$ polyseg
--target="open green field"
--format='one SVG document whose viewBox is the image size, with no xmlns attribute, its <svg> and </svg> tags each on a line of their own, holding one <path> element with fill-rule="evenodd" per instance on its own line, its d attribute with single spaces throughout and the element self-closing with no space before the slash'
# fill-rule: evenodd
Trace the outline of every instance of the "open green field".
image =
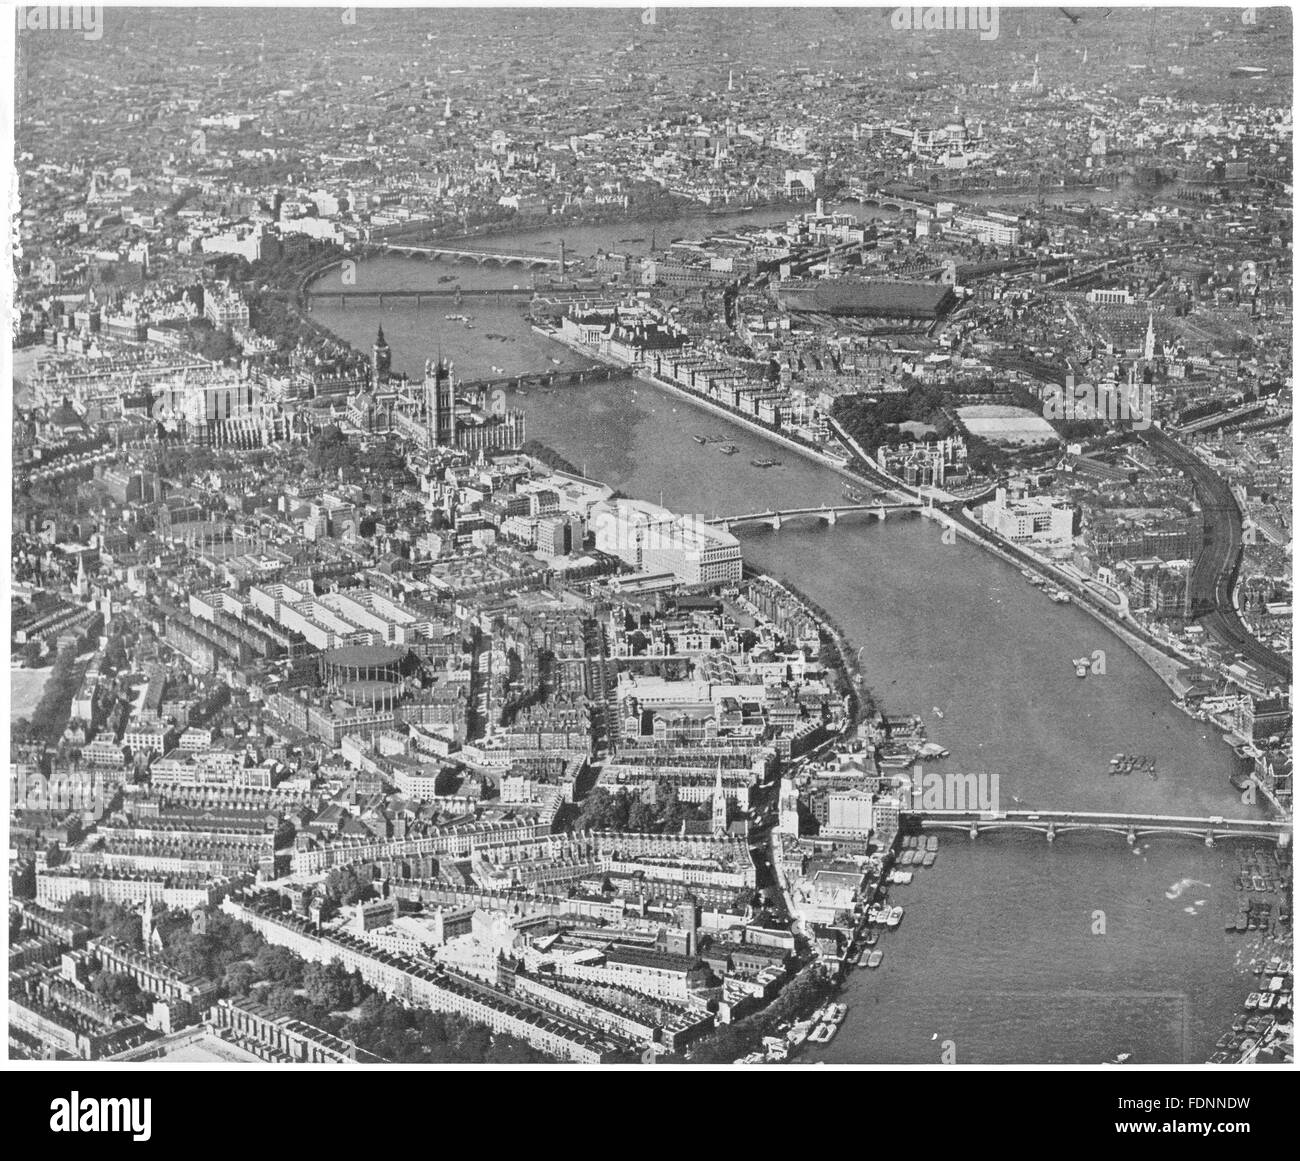
<svg viewBox="0 0 1300 1161">
<path fill-rule="evenodd" d="M 10 722 L 23 717 L 30 717 L 39 701 L 52 670 L 51 665 L 40 669 L 11 668 L 10 691 Z"/>
</svg>

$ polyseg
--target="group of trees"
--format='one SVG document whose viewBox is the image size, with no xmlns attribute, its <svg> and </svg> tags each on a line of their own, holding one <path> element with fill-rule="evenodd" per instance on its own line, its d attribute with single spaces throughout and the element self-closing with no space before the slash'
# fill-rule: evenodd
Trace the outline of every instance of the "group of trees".
<svg viewBox="0 0 1300 1161">
<path fill-rule="evenodd" d="M 342 868 L 335 868 L 328 873 L 324 887 L 325 898 L 336 907 L 350 905 L 373 898 L 376 894 L 372 880 L 354 866 L 347 866 Z"/>
<path fill-rule="evenodd" d="M 944 394 L 940 387 L 920 383 L 912 380 L 903 394 L 888 394 L 879 399 L 860 395 L 846 395 L 836 398 L 831 415 L 868 454 L 874 456 L 882 445 L 911 441 L 912 436 L 902 431 L 899 425 L 910 422 L 934 424 L 941 438 L 950 429 L 951 423 L 943 412 Z"/>
<path fill-rule="evenodd" d="M 224 982 L 231 996 L 252 997 L 279 1015 L 287 1015 L 331 1033 L 381 1057 L 400 1063 L 532 1063 L 547 1059 L 516 1038 L 492 1034 L 488 1028 L 457 1017 L 421 1009 L 410 1010 L 376 992 L 355 972 L 349 972 L 336 961 L 326 964 L 305 962 L 287 949 L 268 945 L 251 961 L 236 961 L 226 972 Z"/>
<path fill-rule="evenodd" d="M 19 718 L 13 725 L 13 741 L 28 741 L 49 746 L 55 744 L 68 722 L 68 716 L 72 710 L 73 697 L 82 679 L 77 667 L 77 651 L 72 647 L 63 647 L 57 657 L 30 719 Z"/>
<path fill-rule="evenodd" d="M 59 651 L 40 698 L 29 719 L 19 718 L 12 726 L 11 735 L 14 741 L 49 746 L 57 742 L 69 720 L 72 700 L 80 685 L 83 669 L 76 664 L 76 645 L 70 645 Z"/>
<path fill-rule="evenodd" d="M 834 985 L 818 967 L 810 967 L 790 981 L 774 1001 L 753 1015 L 731 1024 L 721 1026 L 693 1046 L 689 1054 L 691 1063 L 730 1063 L 759 1048 L 763 1036 L 770 1035 L 779 1024 L 797 1019 L 819 1006 L 833 993 Z"/>
<path fill-rule="evenodd" d="M 149 1000 L 132 977 L 107 970 L 100 970 L 91 982 L 91 991 L 101 999 L 119 1009 L 133 1015 L 141 1015 L 148 1009 Z"/>
<path fill-rule="evenodd" d="M 341 471 L 346 478 L 356 469 L 358 461 L 358 452 L 338 426 L 330 424 L 322 428 L 313 439 L 308 455 L 309 462 L 316 471 L 324 475 L 334 475 Z"/>
<path fill-rule="evenodd" d="M 207 913 L 206 931 L 195 931 L 190 914 L 179 910 L 157 913 L 156 927 L 162 942 L 161 956 L 171 966 L 184 974 L 220 980 L 232 964 L 256 956 L 266 945 L 257 933 L 218 910 Z"/>
<path fill-rule="evenodd" d="M 76 894 L 69 898 L 63 909 L 64 916 L 89 928 L 94 936 L 109 936 L 138 949 L 142 948 L 140 916 L 130 908 L 123 905 L 83 894 Z"/>
<path fill-rule="evenodd" d="M 711 803 L 683 803 L 672 784 L 660 783 L 654 804 L 646 802 L 623 787 L 613 793 L 603 787 L 597 787 L 586 796 L 573 822 L 573 830 L 598 830 L 660 833 L 678 831 L 685 820 L 705 820 L 711 816 Z"/>
<path fill-rule="evenodd" d="M 583 473 L 579 469 L 553 449 L 539 441 L 530 439 L 524 443 L 521 450 L 525 454 L 543 463 L 553 470 L 579 476 Z"/>
<path fill-rule="evenodd" d="M 326 964 L 306 961 L 285 947 L 269 944 L 252 928 L 218 910 L 205 912 L 205 931 L 195 931 L 192 917 L 182 910 L 157 911 L 154 924 L 162 943 L 161 958 L 183 974 L 220 980 L 229 996 L 255 999 L 279 1015 L 292 1016 L 390 1060 L 403 1063 L 537 1063 L 548 1059 L 523 1041 L 453 1015 L 406 1007 L 381 995 L 336 960 Z M 89 928 L 95 936 L 108 935 L 141 950 L 143 945 L 140 915 L 123 905 L 79 894 L 68 901 L 63 914 Z M 101 970 L 91 982 L 92 992 L 126 1012 L 141 1013 L 148 1007 L 148 997 L 129 976 Z"/>
<path fill-rule="evenodd" d="M 240 358 L 243 350 L 228 328 L 218 329 L 206 320 L 192 320 L 186 326 L 188 345 L 206 359 L 217 362 Z"/>
<path fill-rule="evenodd" d="M 349 1022 L 347 1034 L 360 1046 L 389 1060 L 400 1063 L 481 1063 L 504 1064 L 545 1062 L 548 1058 L 518 1038 L 503 1034 L 494 1034 L 484 1025 L 472 1023 L 458 1016 L 421 1009 L 407 1009 L 374 994 L 361 1003 L 356 1019 Z"/>
</svg>

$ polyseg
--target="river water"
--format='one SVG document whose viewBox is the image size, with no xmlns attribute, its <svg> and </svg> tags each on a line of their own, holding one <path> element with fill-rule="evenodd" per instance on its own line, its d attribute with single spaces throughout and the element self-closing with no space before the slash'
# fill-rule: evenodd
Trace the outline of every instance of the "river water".
<svg viewBox="0 0 1300 1161">
<path fill-rule="evenodd" d="M 1050 845 L 1037 835 L 944 835 L 936 864 L 890 894 L 907 912 L 901 928 L 882 937 L 883 966 L 854 972 L 842 993 L 851 1010 L 835 1041 L 802 1057 L 837 1063 L 939 1063 L 945 1048 L 960 1063 L 1096 1063 L 1127 1051 L 1137 1063 L 1204 1062 L 1254 982 L 1243 968 L 1257 937 L 1224 935 L 1223 914 L 1236 911 L 1236 848 L 1168 836 L 1128 847 L 1116 836 L 1065 835 Z M 1163 683 L 1099 623 L 1073 606 L 1055 606 L 1011 567 L 967 543 L 943 544 L 938 527 L 911 515 L 880 522 L 846 519 L 833 528 L 798 522 L 740 532 L 749 563 L 791 580 L 828 611 L 858 648 L 865 681 L 888 712 L 921 712 L 931 737 L 952 752 L 937 768 L 998 774 L 1001 808 L 1081 809 L 1205 817 L 1246 812 L 1227 782 L 1231 754 L 1215 731 L 1177 712 Z M 520 392 L 510 403 L 527 410 L 529 435 L 623 492 L 707 515 L 819 504 L 841 497 L 841 478 L 689 402 L 630 379 Z M 368 346 L 382 321 L 396 369 L 417 374 L 425 359 L 441 350 L 464 376 L 582 365 L 582 358 L 532 332 L 516 306 L 417 307 L 409 304 L 315 307 L 314 317 L 360 348 Z M 510 285 L 518 272 L 384 258 L 362 265 L 357 282 L 362 287 L 433 285 L 432 272 Z M 565 234 L 570 254 L 617 248 L 625 239 L 651 236 L 647 224 L 624 223 Z M 1160 778 L 1108 776 L 1108 759 L 1118 751 L 1158 755 Z M 657 239 L 691 235 L 735 219 L 702 218 L 659 223 Z M 1077 679 L 1070 659 L 1103 651 L 1106 673 Z M 694 433 L 725 435 L 740 451 L 729 458 L 690 439 Z M 536 245 L 533 232 L 492 240 L 492 245 Z M 473 330 L 442 316 L 457 310 L 473 315 Z M 754 469 L 752 458 L 779 458 L 779 468 Z"/>
</svg>

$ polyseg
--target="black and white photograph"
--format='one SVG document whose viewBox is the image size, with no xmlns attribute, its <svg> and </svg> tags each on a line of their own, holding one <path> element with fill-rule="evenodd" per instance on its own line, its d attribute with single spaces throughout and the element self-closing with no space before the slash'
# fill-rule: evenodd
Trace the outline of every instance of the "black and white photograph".
<svg viewBox="0 0 1300 1161">
<path fill-rule="evenodd" d="M 1008 1065 L 1123 1087 L 1095 1103 L 1106 1134 L 1249 1134 L 1253 1078 L 1293 1067 L 1292 660 L 1293 9 L 1286 6 L 515 5 L 6 6 L 13 82 L 7 114 L 9 474 L 8 1068 L 46 1083 L 33 1125 L 164 1142 L 129 1087 L 172 1072 L 235 1099 L 234 1077 L 449 1069 L 679 1072 L 744 1069 L 909 1070 L 920 1084 Z M 324 1104 L 369 1103 L 384 1090 L 352 1079 Z M 1153 1067 L 1190 1071 L 1179 1088 L 1138 1082 Z"/>
</svg>

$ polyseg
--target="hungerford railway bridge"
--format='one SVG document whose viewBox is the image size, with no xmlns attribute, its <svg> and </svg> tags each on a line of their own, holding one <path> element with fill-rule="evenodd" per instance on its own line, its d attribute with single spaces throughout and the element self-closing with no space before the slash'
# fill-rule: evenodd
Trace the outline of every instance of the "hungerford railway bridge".
<svg viewBox="0 0 1300 1161">
<path fill-rule="evenodd" d="M 1156 815 L 1043 810 L 1002 812 L 971 810 L 920 809 L 903 811 L 901 818 L 926 830 L 963 830 L 973 839 L 982 833 L 1002 830 L 1037 831 L 1051 843 L 1059 836 L 1074 832 L 1103 832 L 1123 836 L 1130 845 L 1147 838 L 1169 834 L 1197 838 L 1210 847 L 1223 840 L 1242 839 L 1270 841 L 1283 848 L 1290 846 L 1292 824 L 1290 820 L 1211 817 L 1207 818 Z"/>
</svg>

